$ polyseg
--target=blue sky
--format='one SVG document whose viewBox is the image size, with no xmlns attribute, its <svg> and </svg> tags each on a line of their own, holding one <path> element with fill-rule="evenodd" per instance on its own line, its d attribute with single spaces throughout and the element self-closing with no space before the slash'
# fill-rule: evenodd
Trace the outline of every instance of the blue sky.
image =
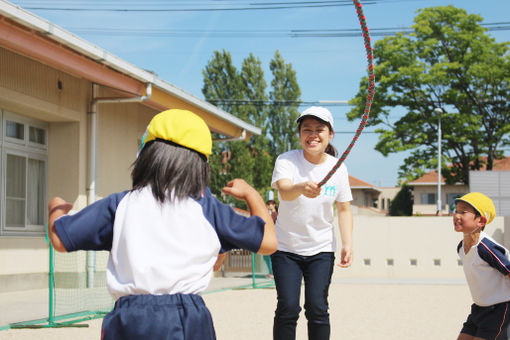
<svg viewBox="0 0 510 340">
<path fill-rule="evenodd" d="M 291 63 L 297 75 L 302 94 L 301 99 L 306 102 L 326 100 L 349 100 L 356 94 L 361 77 L 366 74 L 366 59 L 362 37 L 312 38 L 291 38 L 288 34 L 291 30 L 314 29 L 359 29 L 359 22 L 353 5 L 333 7 L 230 11 L 151 11 L 147 12 L 43 10 L 35 7 L 84 8 L 140 8 L 144 9 L 187 8 L 216 8 L 220 5 L 242 7 L 249 7 L 251 3 L 269 2 L 269 0 L 251 1 L 204 0 L 172 1 L 151 0 L 142 2 L 133 0 L 83 1 L 55 1 L 17 0 L 12 2 L 72 32 L 102 48 L 137 66 L 154 72 L 161 78 L 198 97 L 203 98 L 201 91 L 203 80 L 202 70 L 211 58 L 214 50 L 225 50 L 231 53 L 235 67 L 240 68 L 242 60 L 252 53 L 261 59 L 268 85 L 272 78 L 268 64 L 278 49 L 287 63 Z M 452 5 L 482 16 L 485 23 L 509 22 L 510 1 L 506 0 L 376 0 L 374 4 L 362 1 L 369 28 L 403 28 L 411 26 L 417 10 L 424 7 Z M 345 162 L 351 175 L 378 186 L 392 186 L 397 184 L 397 172 L 406 154 L 394 154 L 384 157 L 373 149 L 377 141 L 377 135 L 369 132 L 367 127 Z M 360 122 L 348 122 L 344 115 L 350 108 L 345 106 L 329 107 L 335 119 L 335 131 L 354 131 Z M 354 133 L 337 133 L 333 143 L 340 153 L 347 147 Z M 495 31 L 489 33 L 499 41 L 510 41 L 510 31 Z M 105 29 L 119 29 L 125 34 L 111 34 L 97 33 Z M 166 30 L 180 31 L 180 35 L 162 34 Z M 152 33 L 143 35 L 129 33 L 137 30 Z M 289 3 L 295 1 L 279 1 L 279 3 Z"/>
</svg>

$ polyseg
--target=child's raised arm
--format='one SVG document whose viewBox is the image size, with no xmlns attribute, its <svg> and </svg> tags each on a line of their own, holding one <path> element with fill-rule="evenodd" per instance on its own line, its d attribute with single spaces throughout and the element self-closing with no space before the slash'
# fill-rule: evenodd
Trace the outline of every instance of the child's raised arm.
<svg viewBox="0 0 510 340">
<path fill-rule="evenodd" d="M 67 251 L 57 233 L 56 234 L 54 223 L 57 218 L 68 213 L 72 209 L 72 205 L 59 197 L 55 197 L 48 203 L 48 236 L 55 250 L 61 252 L 65 252 Z"/>
<path fill-rule="evenodd" d="M 230 195 L 239 200 L 244 200 L 247 204 L 252 216 L 260 216 L 266 223 L 264 229 L 264 236 L 260 247 L 257 253 L 265 255 L 269 255 L 275 252 L 278 244 L 273 220 L 267 209 L 264 201 L 258 192 L 245 181 L 241 179 L 235 179 L 227 183 L 226 187 L 223 188 L 223 192 Z"/>
</svg>

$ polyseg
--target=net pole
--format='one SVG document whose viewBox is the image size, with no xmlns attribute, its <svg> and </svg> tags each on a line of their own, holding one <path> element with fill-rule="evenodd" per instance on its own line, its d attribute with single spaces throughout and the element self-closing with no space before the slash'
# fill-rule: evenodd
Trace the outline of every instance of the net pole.
<svg viewBox="0 0 510 340">
<path fill-rule="evenodd" d="M 55 301 L 54 296 L 54 286 L 55 288 L 54 281 L 54 249 L 50 241 L 49 246 L 49 311 L 48 324 L 53 325 L 55 320 L 54 301 Z"/>
<path fill-rule="evenodd" d="M 252 251 L 251 253 L 252 271 L 252 287 L 255 288 L 256 288 L 255 267 L 255 255 Z"/>
</svg>

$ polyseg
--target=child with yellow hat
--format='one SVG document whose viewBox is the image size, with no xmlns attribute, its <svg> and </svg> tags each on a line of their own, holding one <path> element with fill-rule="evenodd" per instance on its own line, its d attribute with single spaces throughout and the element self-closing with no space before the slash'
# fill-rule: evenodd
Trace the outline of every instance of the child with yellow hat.
<svg viewBox="0 0 510 340">
<path fill-rule="evenodd" d="M 486 225 L 493 221 L 496 214 L 495 207 L 491 199 L 482 193 L 476 192 L 471 192 L 456 200 L 456 209 L 453 216 L 454 229 L 458 232 L 462 232 L 464 236 L 456 249 L 462 261 L 465 275 L 474 302 L 471 307 L 471 311 L 459 334 L 457 340 L 473 340 L 492 339 L 499 340 L 508 339 L 507 330 L 510 320 L 510 258 L 508 250 L 493 239 L 483 231 Z"/>
<path fill-rule="evenodd" d="M 201 118 L 190 111 L 176 109 L 164 111 L 153 117 L 142 139 L 142 145 L 132 170 L 132 189 L 111 195 L 98 201 L 73 215 L 67 215 L 72 206 L 57 196 L 49 202 L 48 234 L 56 251 L 95 250 L 108 250 L 110 253 L 106 276 L 108 289 L 115 301 L 115 307 L 103 320 L 101 340 L 129 339 L 134 340 L 156 339 L 167 340 L 212 340 L 216 338 L 211 316 L 201 296 L 209 283 L 218 253 L 222 253 L 234 248 L 246 249 L 263 254 L 272 254 L 276 249 L 277 243 L 273 220 L 267 211 L 264 201 L 257 191 L 240 178 L 228 183 L 223 192 L 247 203 L 253 217 L 245 217 L 238 214 L 228 205 L 223 204 L 213 197 L 207 186 L 209 182 L 209 165 L 207 161 L 212 149 L 212 141 L 209 129 Z"/>
</svg>

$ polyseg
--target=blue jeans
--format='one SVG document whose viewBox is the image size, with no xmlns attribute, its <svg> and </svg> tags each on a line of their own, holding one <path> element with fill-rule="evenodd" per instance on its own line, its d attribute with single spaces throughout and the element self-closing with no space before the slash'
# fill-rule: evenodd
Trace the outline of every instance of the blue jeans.
<svg viewBox="0 0 510 340">
<path fill-rule="evenodd" d="M 308 340 L 326 340 L 330 338 L 330 327 L 328 307 L 328 292 L 334 265 L 334 252 L 325 252 L 310 256 L 303 256 L 286 252 L 278 251 L 271 256 L 277 295 L 277 306 L 274 319 L 273 340 L 295 340 L 297 321 L 301 310 L 300 299 L 301 282 L 304 278 L 305 292 L 305 315 L 308 321 Z"/>
</svg>

